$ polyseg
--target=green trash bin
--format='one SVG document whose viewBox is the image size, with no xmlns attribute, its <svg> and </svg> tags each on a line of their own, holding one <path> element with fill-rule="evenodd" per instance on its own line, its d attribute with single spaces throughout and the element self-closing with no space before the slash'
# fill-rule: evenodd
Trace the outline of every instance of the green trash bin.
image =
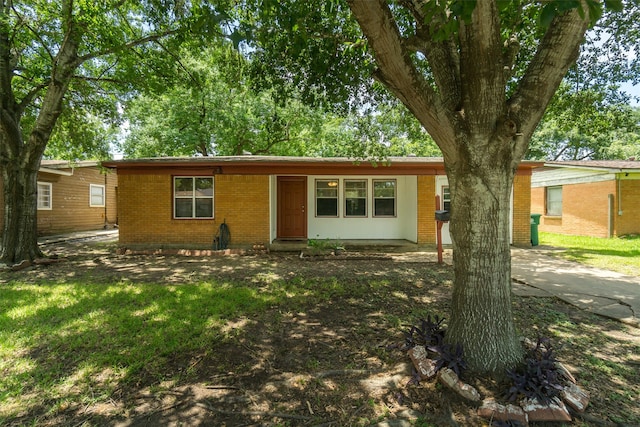
<svg viewBox="0 0 640 427">
<path fill-rule="evenodd" d="M 530 221 L 531 233 L 531 242 L 532 246 L 536 246 L 539 244 L 538 229 L 539 223 L 540 225 L 540 220 L 541 214 L 532 214 L 530 215 L 531 219 Z"/>
</svg>

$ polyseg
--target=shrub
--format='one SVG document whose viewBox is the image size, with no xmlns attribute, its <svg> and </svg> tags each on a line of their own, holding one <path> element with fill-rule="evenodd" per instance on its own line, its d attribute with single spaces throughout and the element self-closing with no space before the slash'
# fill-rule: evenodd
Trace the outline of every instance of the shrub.
<svg viewBox="0 0 640 427">
<path fill-rule="evenodd" d="M 446 330 L 443 326 L 444 319 L 436 316 L 433 319 L 429 314 L 426 319 L 422 319 L 418 325 L 412 325 L 405 333 L 405 341 L 403 349 L 407 350 L 419 345 L 424 346 L 428 352 L 432 353 L 436 362 L 436 372 L 446 367 L 451 369 L 459 376 L 466 369 L 467 365 L 464 359 L 462 346 L 459 344 L 454 344 L 444 343 L 444 339 Z"/>
<path fill-rule="evenodd" d="M 445 367 L 446 367 L 454 371 L 459 378 L 462 373 L 467 367 L 466 361 L 464 359 L 463 349 L 461 344 L 454 345 L 445 343 L 438 346 L 430 346 L 429 350 L 437 354 L 436 363 L 436 372 Z"/>
<path fill-rule="evenodd" d="M 430 315 L 426 319 L 422 319 L 419 325 L 412 325 L 408 331 L 405 331 L 405 340 L 404 349 L 409 349 L 419 345 L 425 346 L 426 349 L 430 346 L 440 346 L 444 340 L 445 330 L 442 325 L 445 319 L 436 316 L 432 319 Z"/>
<path fill-rule="evenodd" d="M 513 370 L 507 371 L 507 377 L 511 379 L 512 384 L 508 391 L 506 396 L 509 401 L 514 401 L 522 397 L 529 398 L 534 398 L 544 404 L 548 403 L 555 397 L 559 395 L 563 388 L 564 381 L 558 368 L 554 352 L 549 340 L 547 339 L 538 338 L 535 348 L 531 349 L 526 353 L 524 363 L 520 366 Z"/>
</svg>

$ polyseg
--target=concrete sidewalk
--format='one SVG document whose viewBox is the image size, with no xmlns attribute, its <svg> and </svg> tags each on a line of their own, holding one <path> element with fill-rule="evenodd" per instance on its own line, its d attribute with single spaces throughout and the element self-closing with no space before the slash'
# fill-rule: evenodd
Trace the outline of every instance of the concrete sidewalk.
<svg viewBox="0 0 640 427">
<path fill-rule="evenodd" d="M 64 242 L 88 240 L 109 240 L 113 239 L 117 241 L 119 229 L 110 229 L 104 230 L 104 229 L 76 232 L 65 234 L 38 237 L 38 243 L 41 245 L 46 245 Z"/>
<path fill-rule="evenodd" d="M 523 249 L 513 248 L 512 253 L 512 276 L 514 280 L 513 292 L 518 295 L 532 295 L 537 296 L 552 295 L 581 309 L 620 321 L 637 327 L 640 326 L 640 278 L 588 266 L 548 255 L 549 250 L 541 249 Z"/>
</svg>

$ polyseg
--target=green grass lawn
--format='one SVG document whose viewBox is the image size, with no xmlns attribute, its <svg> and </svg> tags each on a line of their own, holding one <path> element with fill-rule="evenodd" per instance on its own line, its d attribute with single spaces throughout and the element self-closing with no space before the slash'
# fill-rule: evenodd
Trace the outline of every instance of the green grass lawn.
<svg viewBox="0 0 640 427">
<path fill-rule="evenodd" d="M 551 233 L 541 232 L 539 238 L 541 244 L 565 249 L 559 254 L 564 258 L 586 264 L 640 277 L 640 236 L 620 238 L 601 238 L 581 236 L 573 236 Z"/>
<path fill-rule="evenodd" d="M 83 283 L 60 283 L 43 281 L 39 284 L 12 282 L 0 286 L 0 425 L 39 407 L 47 407 L 50 414 L 65 410 L 70 405 L 87 405 L 106 400 L 122 385 L 157 384 L 165 380 L 176 382 L 189 380 L 190 371 L 168 372 L 166 368 L 172 358 L 196 354 L 204 355 L 214 352 L 217 344 L 232 338 L 240 330 L 228 327 L 231 320 L 257 315 L 270 307 L 286 304 L 287 308 L 294 311 L 309 298 L 321 302 L 353 291 L 330 278 L 322 281 L 309 280 L 275 281 L 261 284 L 251 283 L 210 282 L 175 285 L 165 285 L 130 283 L 104 283 L 99 279 Z"/>
<path fill-rule="evenodd" d="M 19 415 L 21 409 L 56 402 L 55 406 L 63 407 L 70 402 L 90 403 L 110 395 L 119 384 L 147 377 L 153 382 L 161 381 L 167 373 L 161 370 L 166 358 L 200 349 L 212 349 L 225 334 L 223 327 L 229 318 L 239 315 L 251 315 L 285 295 L 273 287 L 266 293 L 244 286 L 205 283 L 175 286 L 120 283 L 116 284 L 76 283 L 36 285 L 13 283 L 0 286 L 2 295 L 0 313 L 0 425 L 3 417 Z"/>
<path fill-rule="evenodd" d="M 412 320 L 447 308 L 448 294 L 441 288 L 450 286 L 450 269 L 427 264 L 421 265 L 386 263 L 387 276 L 371 275 L 345 278 L 309 276 L 300 271 L 312 262 L 294 259 L 268 274 L 273 265 L 243 280 L 214 279 L 185 284 L 134 283 L 131 279 L 109 282 L 111 276 L 92 275 L 81 280 L 45 279 L 30 283 L 20 278 L 0 285 L 0 426 L 108 425 L 129 418 L 133 397 L 148 389 L 156 401 L 180 385 L 224 383 L 222 389 L 245 393 L 244 386 L 280 412 L 279 405 L 300 400 L 296 415 L 309 416 L 308 407 L 311 401 L 322 419 L 334 419 L 337 414 L 327 402 L 347 408 L 361 407 L 363 422 L 355 423 L 348 410 L 335 424 L 366 426 L 386 414 L 387 400 L 357 397 L 362 390 L 359 381 L 334 382 L 308 376 L 316 371 L 381 369 L 389 375 L 397 375 L 396 365 L 407 357 L 380 345 L 402 339 L 402 332 Z M 559 345 L 561 357 L 578 370 L 581 382 L 593 393 L 589 413 L 637 425 L 640 415 L 635 402 L 639 389 L 635 363 L 640 349 L 636 329 L 585 313 L 576 313 L 561 302 L 546 298 L 516 298 L 519 327 L 525 336 L 547 335 L 568 346 L 566 351 Z M 425 385 L 404 390 L 422 405 L 436 405 L 435 414 L 440 412 L 441 388 Z M 318 321 L 313 315 L 318 311 L 342 320 L 329 328 Z M 302 382 L 282 381 L 284 373 L 292 374 Z M 423 268 L 418 277 L 407 281 L 413 268 Z M 100 418 L 102 407 L 112 411 Z M 352 263 L 344 274 L 354 274 Z M 469 413 L 464 405 L 456 414 Z M 248 358 L 238 359 L 237 353 L 246 353 Z M 282 426 L 301 425 L 293 421 Z M 616 400 L 614 413 L 609 405 Z M 256 369 L 256 362 L 267 364 Z M 368 273 L 376 269 L 357 270 Z"/>
</svg>

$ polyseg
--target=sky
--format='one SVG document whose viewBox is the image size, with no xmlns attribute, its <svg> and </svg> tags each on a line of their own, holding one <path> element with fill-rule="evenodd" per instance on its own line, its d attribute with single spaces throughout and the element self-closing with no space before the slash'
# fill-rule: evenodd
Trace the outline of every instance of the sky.
<svg viewBox="0 0 640 427">
<path fill-rule="evenodd" d="M 640 85 L 636 85 L 634 86 L 630 83 L 626 83 L 621 85 L 622 90 L 623 90 L 636 99 L 632 99 L 631 104 L 633 106 L 640 106 L 639 97 L 640 99 Z"/>
</svg>

